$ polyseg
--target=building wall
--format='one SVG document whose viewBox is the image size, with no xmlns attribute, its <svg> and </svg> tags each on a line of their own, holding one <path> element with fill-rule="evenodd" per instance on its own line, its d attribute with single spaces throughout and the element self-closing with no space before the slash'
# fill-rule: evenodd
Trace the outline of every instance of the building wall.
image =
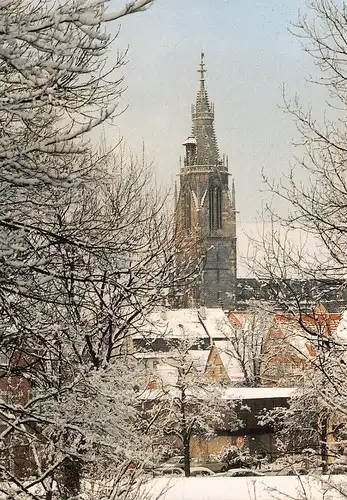
<svg viewBox="0 0 347 500">
<path fill-rule="evenodd" d="M 17 477 L 27 477 L 32 469 L 33 465 L 29 448 L 26 443 L 24 437 L 22 440 L 18 438 L 14 439 L 10 432 L 4 441 L 4 447 L 0 454 L 0 462 L 13 474 Z M 23 377 L 17 376 L 9 376 L 2 373 L 0 376 L 0 397 L 4 402 L 10 405 L 24 405 L 29 401 L 30 385 L 28 380 Z M 19 366 L 23 366 L 29 361 L 24 358 L 15 355 L 13 363 Z M 6 422 L 0 422 L 0 435 L 7 427 Z"/>
<path fill-rule="evenodd" d="M 213 438 L 209 439 L 204 439 L 200 437 L 195 436 L 191 438 L 190 450 L 192 458 L 202 458 L 206 459 L 212 455 L 219 455 L 222 451 L 230 446 L 234 443 L 235 439 L 233 436 L 217 436 Z"/>
</svg>

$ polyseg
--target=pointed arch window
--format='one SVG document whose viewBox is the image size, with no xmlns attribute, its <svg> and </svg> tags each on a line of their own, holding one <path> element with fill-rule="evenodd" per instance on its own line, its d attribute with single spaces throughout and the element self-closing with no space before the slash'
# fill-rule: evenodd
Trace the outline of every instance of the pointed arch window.
<svg viewBox="0 0 347 500">
<path fill-rule="evenodd" d="M 210 231 L 218 230 L 222 228 L 222 192 L 220 186 L 214 186 L 209 188 L 209 217 Z"/>
<path fill-rule="evenodd" d="M 192 221 L 191 220 L 191 195 L 190 191 L 186 191 L 184 195 L 184 226 L 186 230 L 190 230 Z"/>
</svg>

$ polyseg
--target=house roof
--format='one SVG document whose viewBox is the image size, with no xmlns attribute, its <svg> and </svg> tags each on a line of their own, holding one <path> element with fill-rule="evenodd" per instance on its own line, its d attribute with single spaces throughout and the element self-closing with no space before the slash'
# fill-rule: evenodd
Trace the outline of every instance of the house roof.
<svg viewBox="0 0 347 500">
<path fill-rule="evenodd" d="M 229 355 L 230 347 L 228 340 L 221 341 L 215 341 L 215 346 L 218 350 L 220 357 L 231 383 L 239 383 L 244 380 L 244 376 L 239 363 L 235 358 L 235 357 Z"/>
<path fill-rule="evenodd" d="M 197 311 L 199 315 L 200 319 L 207 331 L 210 338 L 214 339 L 214 340 L 227 338 L 228 331 L 226 327 L 227 323 L 227 317 L 224 311 L 220 308 L 204 308 L 204 314 L 202 315 L 200 311 Z"/>
<path fill-rule="evenodd" d="M 244 326 L 244 322 L 246 317 L 247 317 L 247 312 L 245 311 L 240 311 L 242 312 L 236 311 L 231 311 L 230 313 L 229 311 L 228 317 L 229 319 L 235 326 L 240 327 Z"/>
<path fill-rule="evenodd" d="M 202 308 L 200 309 L 182 309 L 174 310 L 168 309 L 154 311 L 143 320 L 137 327 L 137 332 L 132 338 L 154 337 L 177 338 L 206 339 L 225 338 L 225 334 L 223 331 L 223 324 L 226 318 L 224 311 L 219 308 Z"/>
<path fill-rule="evenodd" d="M 191 341 L 190 356 L 199 371 L 203 373 L 206 369 L 208 360 L 213 364 L 216 360 L 214 356 L 209 360 L 212 345 L 216 350 L 219 360 L 217 364 L 223 364 L 225 371 L 232 384 L 239 385 L 245 380 L 240 364 L 237 359 L 229 354 L 230 348 L 228 319 L 238 328 L 244 327 L 249 313 L 234 311 L 230 312 L 227 318 L 222 308 L 200 308 L 202 309 L 157 310 L 145 318 L 139 326 L 138 331 L 134 338 L 147 338 L 149 342 L 149 349 L 135 356 L 142 358 L 157 358 L 162 361 L 157 368 L 159 377 L 165 381 L 172 380 L 174 370 L 163 366 L 171 354 L 171 348 L 159 350 L 158 346 L 151 348 L 152 341 L 156 339 L 171 340 L 179 339 Z M 294 356 L 305 358 L 311 358 L 315 356 L 315 349 L 308 335 L 300 326 L 295 318 L 288 314 L 278 313 L 273 316 L 274 320 L 266 333 L 270 338 L 279 339 L 279 355 L 276 359 L 276 363 L 288 362 L 288 355 L 280 357 L 282 350 L 292 346 Z M 317 327 L 328 335 L 339 333 L 341 339 L 347 343 L 347 310 L 343 317 L 343 320 L 340 325 L 341 314 L 331 314 L 324 308 L 318 305 L 313 315 L 306 315 L 302 317 L 303 321 L 312 328 Z M 265 389 L 274 393 L 275 389 Z"/>
<path fill-rule="evenodd" d="M 293 317 L 291 314 L 279 313 L 275 315 L 275 320 L 278 324 L 289 325 L 295 329 L 300 329 L 299 319 L 300 321 L 303 326 L 310 329 L 328 334 L 335 333 L 341 319 L 341 313 L 329 313 L 327 309 L 319 301 L 311 314 L 302 313 L 300 318 Z"/>
<path fill-rule="evenodd" d="M 189 350 L 189 355 L 193 362 L 195 366 L 199 371 L 204 372 L 205 370 L 210 351 L 211 350 Z"/>
<path fill-rule="evenodd" d="M 293 396 L 295 389 L 293 388 L 267 387 L 242 387 L 236 388 L 232 387 L 226 389 L 223 397 L 226 399 L 239 399 L 243 400 L 260 399 L 289 398 Z"/>
<path fill-rule="evenodd" d="M 224 389 L 222 398 L 226 400 L 247 400 L 262 399 L 260 400 L 269 399 L 288 399 L 292 397 L 295 391 L 295 388 L 284 388 L 278 387 L 266 388 L 262 387 L 258 388 L 242 387 L 236 388 L 233 387 Z M 155 389 L 153 390 L 146 390 L 141 393 L 140 398 L 147 400 L 153 400 L 160 397 L 164 394 L 161 389 Z"/>
<path fill-rule="evenodd" d="M 329 313 L 324 306 L 318 304 L 313 314 L 302 314 L 301 318 L 304 328 L 299 324 L 298 320 L 291 315 L 282 313 L 282 314 L 275 314 L 275 324 L 277 325 L 279 333 L 283 333 L 289 343 L 300 353 L 306 357 L 311 357 L 315 355 L 315 350 L 310 340 L 310 333 L 305 331 L 305 327 L 314 334 L 326 335 L 328 336 L 336 334 L 340 324 L 341 314 L 337 313 Z"/>
</svg>

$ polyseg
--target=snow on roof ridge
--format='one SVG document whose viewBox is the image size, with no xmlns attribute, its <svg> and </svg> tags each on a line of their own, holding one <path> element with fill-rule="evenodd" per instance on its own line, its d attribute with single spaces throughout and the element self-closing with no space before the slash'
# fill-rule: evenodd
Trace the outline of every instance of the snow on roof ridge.
<svg viewBox="0 0 347 500">
<path fill-rule="evenodd" d="M 270 387 L 239 387 L 237 388 L 231 387 L 226 389 L 223 398 L 226 399 L 263 399 L 284 398 L 288 398 L 292 397 L 296 389 L 294 388 Z"/>
</svg>

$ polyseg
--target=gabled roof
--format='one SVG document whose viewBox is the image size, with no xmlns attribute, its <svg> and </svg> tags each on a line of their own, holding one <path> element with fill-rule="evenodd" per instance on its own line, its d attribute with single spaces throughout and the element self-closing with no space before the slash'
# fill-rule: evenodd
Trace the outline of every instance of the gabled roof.
<svg viewBox="0 0 347 500">
<path fill-rule="evenodd" d="M 243 381 L 243 375 L 238 362 L 234 358 L 230 356 L 222 349 L 223 345 L 220 342 L 211 346 L 210 349 L 189 349 L 188 356 L 192 361 L 195 369 L 202 374 L 211 373 L 211 367 L 213 373 L 213 368 L 221 367 L 222 369 L 216 378 L 216 381 L 224 380 L 228 380 L 232 383 L 239 383 Z M 152 358 L 158 361 L 155 369 L 155 373 L 151 372 L 151 381 L 150 385 L 152 389 L 157 389 L 159 385 L 153 382 L 157 376 L 160 381 L 160 385 L 174 385 L 177 380 L 177 369 L 170 365 L 174 359 L 174 354 L 169 352 L 162 353 L 152 352 L 136 353 L 137 359 L 148 359 Z"/>
<path fill-rule="evenodd" d="M 306 314 L 302 314 L 300 320 L 303 325 L 303 327 L 299 324 L 298 319 L 293 317 L 292 315 L 282 313 L 275 315 L 275 322 L 278 327 L 278 333 L 281 333 L 297 351 L 307 357 L 311 357 L 315 356 L 315 350 L 310 339 L 314 339 L 314 334 L 328 336 L 335 335 L 339 326 L 341 318 L 341 314 L 337 313 L 329 313 L 325 307 L 320 304 L 318 304 L 312 315 Z M 309 331 L 305 332 L 305 327 Z"/>
<path fill-rule="evenodd" d="M 300 320 L 303 324 L 305 328 L 306 327 L 314 332 L 315 331 L 322 333 L 330 334 L 335 333 L 338 326 L 340 322 L 341 317 L 341 313 L 328 313 L 328 315 L 318 314 L 308 315 L 310 314 L 302 314 Z M 298 322 L 299 318 L 295 318 L 289 314 L 280 313 L 275 315 L 275 320 L 278 324 L 293 328 L 293 331 L 301 329 L 301 327 Z"/>
<path fill-rule="evenodd" d="M 145 350 L 142 357 L 155 358 L 159 360 L 170 359 L 170 346 L 180 339 L 191 342 L 191 357 L 198 370 L 203 373 L 209 368 L 211 376 L 219 372 L 221 379 L 226 379 L 225 373 L 231 384 L 240 385 L 245 379 L 239 363 L 235 357 L 229 355 L 230 349 L 228 320 L 223 310 L 219 308 L 202 308 L 198 309 L 160 310 L 155 311 L 142 321 L 134 338 L 141 338 L 145 337 L 150 340 L 148 344 L 150 350 Z M 279 339 L 278 356 L 273 358 L 273 367 L 286 363 L 293 358 L 298 361 L 314 357 L 315 353 L 314 345 L 310 338 L 291 315 L 283 313 L 274 314 L 274 321 L 269 323 L 270 327 L 266 334 L 272 342 L 270 348 L 278 348 L 272 343 Z M 331 314 L 323 307 L 319 305 L 312 315 L 302 315 L 302 321 L 311 328 L 318 328 L 320 332 L 329 335 L 336 334 L 340 320 L 340 314 Z M 229 321 L 239 328 L 246 326 L 248 312 L 231 311 L 228 316 Z M 167 346 L 165 355 L 158 347 L 154 347 L 153 339 L 165 339 Z M 159 363 L 158 369 L 164 377 L 171 377 L 173 369 L 163 367 L 164 363 Z M 347 313 L 346 311 L 345 326 L 339 329 L 347 344 Z M 214 373 L 210 365 L 217 367 L 217 363 L 219 368 Z M 215 356 L 209 358 L 211 352 L 211 345 Z M 174 339 L 172 344 L 166 341 Z"/>
<path fill-rule="evenodd" d="M 310 340 L 310 334 L 304 330 L 299 323 L 297 318 L 290 314 L 282 313 L 276 313 L 274 316 L 274 323 L 268 333 L 269 337 L 273 339 L 285 339 L 287 343 L 293 347 L 297 354 L 306 357 L 310 357 L 314 356 L 315 351 Z M 337 313 L 329 313 L 323 304 L 318 302 L 312 314 L 302 314 L 300 320 L 305 328 L 313 333 L 328 335 L 335 335 L 341 319 L 341 314 Z M 247 316 L 247 311 L 231 311 L 228 315 L 229 320 L 238 328 L 242 328 L 245 324 Z M 346 334 L 346 342 L 347 340 L 347 332 Z"/>
<path fill-rule="evenodd" d="M 201 372 L 202 373 L 204 373 L 206 369 L 208 358 L 209 358 L 210 350 L 204 350 L 200 349 L 202 350 L 189 350 L 189 355 L 193 362 L 197 370 Z"/>
<path fill-rule="evenodd" d="M 231 383 L 234 384 L 241 384 L 244 380 L 244 376 L 239 363 L 236 359 L 228 354 L 228 351 L 230 351 L 230 347 L 228 341 L 224 340 L 225 341 L 216 341 L 215 344 L 216 349 L 218 349 L 219 356 Z"/>
<path fill-rule="evenodd" d="M 243 311 L 239 312 L 240 311 L 231 311 L 230 313 L 229 311 L 228 317 L 232 324 L 233 324 L 237 327 L 242 327 L 244 326 L 244 322 L 247 315 L 247 312 Z"/>
</svg>

